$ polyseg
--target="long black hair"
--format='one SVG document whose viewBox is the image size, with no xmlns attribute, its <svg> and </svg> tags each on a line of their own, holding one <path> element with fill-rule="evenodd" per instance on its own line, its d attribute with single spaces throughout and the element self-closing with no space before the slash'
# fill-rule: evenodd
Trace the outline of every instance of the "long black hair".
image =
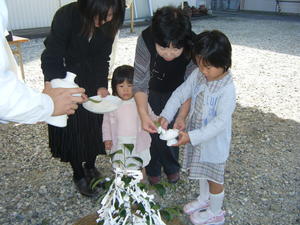
<svg viewBox="0 0 300 225">
<path fill-rule="evenodd" d="M 107 17 L 109 9 L 112 9 L 113 18 L 110 22 L 109 36 L 114 37 L 118 30 L 122 25 L 124 20 L 125 10 L 125 0 L 77 0 L 80 13 L 83 17 L 83 26 L 82 31 L 83 35 L 88 36 L 95 31 L 95 23 L 94 19 L 98 16 L 99 20 L 99 24 L 102 25 L 102 21 L 105 21 Z"/>
<path fill-rule="evenodd" d="M 199 34 L 195 37 L 193 50 L 192 51 L 192 57 L 195 64 L 197 64 L 196 56 L 201 57 L 202 63 L 205 65 L 210 65 L 218 68 L 222 68 L 226 71 L 231 67 L 232 59 L 231 61 L 232 49 L 231 44 L 229 40 L 225 34 L 217 30 L 213 30 L 211 31 L 205 31 Z"/>
<path fill-rule="evenodd" d="M 169 47 L 171 43 L 173 47 L 178 48 L 184 48 L 184 52 L 189 55 L 191 50 L 193 33 L 191 29 L 191 23 L 189 18 L 181 9 L 170 6 L 166 6 L 157 10 L 153 16 L 152 21 L 151 28 L 155 43 L 163 47 Z"/>
<path fill-rule="evenodd" d="M 134 67 L 127 65 L 123 65 L 118 67 L 114 70 L 111 84 L 112 88 L 113 95 L 118 96 L 117 91 L 117 85 L 122 83 L 125 81 L 126 81 L 131 84 L 133 84 Z"/>
</svg>

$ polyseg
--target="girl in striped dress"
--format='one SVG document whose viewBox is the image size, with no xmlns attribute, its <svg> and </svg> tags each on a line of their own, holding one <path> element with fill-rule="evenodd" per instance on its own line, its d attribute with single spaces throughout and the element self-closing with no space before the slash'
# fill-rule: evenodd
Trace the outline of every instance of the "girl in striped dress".
<svg viewBox="0 0 300 225">
<path fill-rule="evenodd" d="M 184 212 L 190 215 L 190 218 L 193 224 L 223 224 L 225 220 L 222 208 L 224 196 L 224 173 L 226 161 L 229 155 L 231 137 L 232 115 L 234 111 L 236 103 L 235 88 L 233 82 L 232 75 L 229 69 L 231 66 L 231 45 L 227 37 L 220 31 L 212 30 L 214 31 L 205 31 L 201 33 L 196 37 L 193 49 L 193 58 L 198 66 L 192 73 L 185 82 L 174 91 L 161 114 L 160 122 L 163 128 L 166 128 L 168 124 L 173 118 L 178 109 L 187 99 L 191 98 L 191 103 L 187 127 L 187 131 L 181 131 L 179 135 L 177 146 L 185 144 L 185 148 L 183 164 L 183 168 L 189 171 L 189 179 L 198 179 L 200 182 L 200 194 L 197 199 L 189 203 L 184 206 Z"/>
</svg>

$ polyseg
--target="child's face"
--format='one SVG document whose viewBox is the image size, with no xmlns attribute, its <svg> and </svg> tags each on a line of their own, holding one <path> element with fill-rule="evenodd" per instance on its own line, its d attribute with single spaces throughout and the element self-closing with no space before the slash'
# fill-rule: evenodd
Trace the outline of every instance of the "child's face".
<svg viewBox="0 0 300 225">
<path fill-rule="evenodd" d="M 133 85 L 126 80 L 123 83 L 117 84 L 116 88 L 118 96 L 122 99 L 124 100 L 128 100 L 132 98 L 133 96 L 132 87 Z"/>
<path fill-rule="evenodd" d="M 222 78 L 226 75 L 226 73 L 222 67 L 216 67 L 209 65 L 204 64 L 203 61 L 200 56 L 196 56 L 196 59 L 198 67 L 201 73 L 206 77 L 207 81 L 211 81 L 218 80 Z"/>
</svg>

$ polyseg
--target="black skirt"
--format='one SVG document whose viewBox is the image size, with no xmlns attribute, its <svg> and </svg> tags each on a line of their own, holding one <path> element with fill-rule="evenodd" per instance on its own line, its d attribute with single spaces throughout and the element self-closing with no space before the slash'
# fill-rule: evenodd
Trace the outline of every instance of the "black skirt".
<svg viewBox="0 0 300 225">
<path fill-rule="evenodd" d="M 102 138 L 102 127 L 103 115 L 89 112 L 80 105 L 79 106 L 74 115 L 70 115 L 67 122 L 67 127 L 63 128 L 53 127 L 55 126 L 48 125 L 49 141 L 49 145 L 53 157 L 60 158 L 64 162 L 68 162 L 72 161 L 79 162 L 84 162 L 89 160 L 95 157 L 100 154 L 105 154 L 104 144 Z"/>
</svg>

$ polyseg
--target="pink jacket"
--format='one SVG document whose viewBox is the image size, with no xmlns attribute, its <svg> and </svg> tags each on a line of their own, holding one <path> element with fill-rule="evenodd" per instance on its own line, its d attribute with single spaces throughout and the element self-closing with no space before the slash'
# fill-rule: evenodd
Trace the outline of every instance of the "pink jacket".
<svg viewBox="0 0 300 225">
<path fill-rule="evenodd" d="M 127 101 L 123 101 L 121 105 L 115 111 L 104 114 L 103 122 L 102 126 L 103 136 L 103 141 L 111 140 L 113 144 L 112 149 L 113 151 L 117 150 L 117 141 L 119 136 L 125 136 L 136 137 L 136 141 L 135 148 L 137 152 L 149 149 L 151 142 L 151 138 L 150 134 L 143 130 L 141 125 L 141 121 L 137 109 L 136 104 L 133 98 Z M 149 106 L 148 110 L 151 117 L 154 121 L 158 118 L 152 111 L 150 106 Z"/>
</svg>

